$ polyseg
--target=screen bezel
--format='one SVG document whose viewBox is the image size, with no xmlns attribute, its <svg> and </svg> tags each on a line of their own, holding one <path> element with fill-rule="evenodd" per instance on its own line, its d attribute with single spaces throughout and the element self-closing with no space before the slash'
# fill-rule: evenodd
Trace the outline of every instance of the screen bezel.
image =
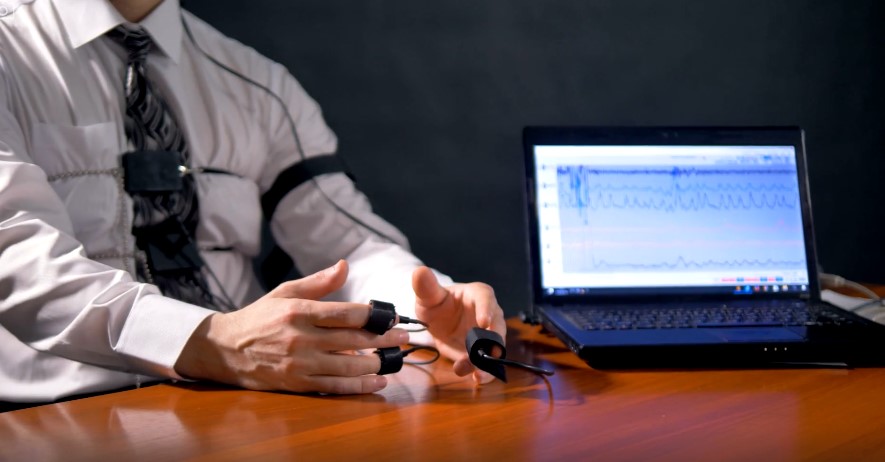
<svg viewBox="0 0 885 462">
<path fill-rule="evenodd" d="M 615 301 L 659 299 L 676 300 L 726 299 L 749 300 L 756 298 L 775 299 L 820 299 L 811 208 L 804 144 L 804 132 L 799 127 L 560 127 L 528 126 L 523 131 L 526 188 L 524 196 L 527 212 L 529 243 L 529 263 L 533 303 L 538 304 L 563 304 L 593 301 Z M 535 145 L 556 146 L 582 145 L 605 146 L 655 145 L 664 146 L 688 145 L 709 146 L 791 146 L 795 149 L 806 260 L 808 264 L 808 290 L 803 292 L 736 294 L 727 290 L 711 291 L 709 287 L 645 287 L 632 290 L 627 294 L 622 290 L 593 289 L 582 295 L 560 295 L 548 294 L 543 290 L 540 260 L 540 245 L 538 207 L 535 191 Z"/>
</svg>

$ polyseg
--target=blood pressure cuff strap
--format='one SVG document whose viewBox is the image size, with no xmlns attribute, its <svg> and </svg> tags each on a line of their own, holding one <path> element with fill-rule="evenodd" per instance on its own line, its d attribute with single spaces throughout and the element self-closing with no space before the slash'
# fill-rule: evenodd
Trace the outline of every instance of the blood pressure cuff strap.
<svg viewBox="0 0 885 462">
<path fill-rule="evenodd" d="M 262 209 L 266 222 L 270 222 L 278 205 L 288 193 L 315 177 L 323 174 L 336 173 L 344 173 L 353 180 L 353 177 L 340 157 L 334 154 L 324 154 L 303 160 L 291 166 L 279 174 L 270 189 L 262 195 L 261 200 Z M 289 255 L 281 248 L 275 245 L 268 247 L 273 247 L 266 256 L 257 263 L 257 271 L 265 289 L 270 290 L 286 280 L 293 273 L 294 264 Z M 270 235 L 269 228 L 263 232 L 267 239 Z"/>
<path fill-rule="evenodd" d="M 334 154 L 325 154 L 308 158 L 296 163 L 280 173 L 269 190 L 262 195 L 261 202 L 265 219 L 270 220 L 279 204 L 286 195 L 299 186 L 317 176 L 330 173 L 344 173 L 353 178 L 340 157 Z"/>
</svg>

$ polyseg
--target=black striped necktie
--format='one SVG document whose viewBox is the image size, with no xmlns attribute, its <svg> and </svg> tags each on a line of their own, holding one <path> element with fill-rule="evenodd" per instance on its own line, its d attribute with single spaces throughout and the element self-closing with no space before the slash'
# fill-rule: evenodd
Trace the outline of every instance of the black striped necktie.
<svg viewBox="0 0 885 462">
<path fill-rule="evenodd" d="M 196 249 L 195 237 L 199 213 L 199 204 L 193 175 L 183 175 L 181 190 L 169 192 L 140 192 L 131 194 L 134 206 L 133 229 L 137 247 L 142 257 L 138 258 L 137 275 L 140 280 L 155 283 L 164 295 L 186 302 L 217 309 L 218 303 L 209 290 L 202 269 L 203 264 Z M 125 132 L 135 151 L 169 151 L 179 153 L 182 167 L 190 167 L 190 157 L 186 140 L 170 109 L 145 76 L 145 61 L 153 43 L 151 37 L 141 28 L 132 29 L 120 26 L 107 33 L 111 38 L 124 46 L 128 54 L 124 84 L 126 99 Z M 180 249 L 191 264 L 179 265 L 158 264 L 163 258 L 150 258 L 147 254 L 163 256 L 156 249 Z"/>
</svg>

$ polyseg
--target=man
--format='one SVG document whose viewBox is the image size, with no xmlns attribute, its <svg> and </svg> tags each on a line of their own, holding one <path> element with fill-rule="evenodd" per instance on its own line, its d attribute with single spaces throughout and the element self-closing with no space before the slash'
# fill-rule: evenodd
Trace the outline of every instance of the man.
<svg viewBox="0 0 885 462">
<path fill-rule="evenodd" d="M 423 266 L 407 249 L 406 240 L 396 229 L 372 213 L 367 200 L 342 173 L 324 173 L 289 190 L 279 174 L 336 150 L 337 142 L 315 103 L 284 69 L 181 10 L 177 0 L 19 0 L 6 3 L 0 22 L 0 401 L 48 401 L 71 395 L 113 389 L 157 378 L 207 379 L 253 389 L 340 393 L 372 393 L 385 387 L 378 355 L 354 355 L 347 351 L 397 346 L 409 340 L 402 328 L 377 335 L 361 329 L 369 319 L 368 299 L 394 301 L 400 314 L 414 315 L 427 323 L 434 342 L 459 375 L 473 374 L 479 383 L 490 379 L 470 365 L 463 344 L 468 329 L 477 326 L 505 334 L 503 314 L 490 287 L 481 283 L 459 284 Z M 275 239 L 307 277 L 282 284 L 261 297 L 250 263 L 260 247 L 261 199 L 276 191 L 273 207 L 264 207 Z M 158 193 L 152 189 L 158 177 L 145 174 L 161 162 L 157 152 L 173 155 L 182 177 Z M 151 184 L 137 186 L 143 176 Z"/>
</svg>

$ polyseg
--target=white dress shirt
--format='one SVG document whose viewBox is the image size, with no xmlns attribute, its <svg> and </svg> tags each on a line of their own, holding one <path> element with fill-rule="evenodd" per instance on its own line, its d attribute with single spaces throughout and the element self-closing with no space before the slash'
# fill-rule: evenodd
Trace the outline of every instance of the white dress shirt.
<svg viewBox="0 0 885 462">
<path fill-rule="evenodd" d="M 191 333 L 211 311 L 161 296 L 155 286 L 134 281 L 132 202 L 122 189 L 118 171 L 120 154 L 130 149 L 123 129 L 125 50 L 103 34 L 126 21 L 106 0 L 40 0 L 23 4 L 0 19 L 0 401 L 50 401 L 68 395 L 112 389 L 155 378 L 179 378 L 172 368 Z M 260 249 L 261 197 L 282 171 L 300 160 L 284 109 L 294 118 L 306 157 L 336 152 L 337 139 L 324 122 L 319 108 L 285 69 L 181 10 L 177 0 L 166 0 L 140 23 L 157 45 L 147 58 L 146 73 L 175 114 L 189 143 L 192 166 L 226 170 L 236 175 L 196 174 L 201 211 L 196 243 L 218 281 L 209 280 L 218 296 L 221 288 L 241 307 L 261 295 L 250 262 Z M 410 286 L 411 271 L 421 263 L 407 250 L 407 240 L 392 226 L 372 213 L 369 202 L 342 173 L 319 176 L 318 186 L 343 209 L 399 242 L 390 244 L 337 211 L 310 181 L 290 192 L 278 205 L 270 227 L 279 245 L 293 257 L 302 273 L 310 274 L 346 257 L 351 267 L 348 282 L 333 298 L 364 302 L 374 298 L 394 302 L 402 314 L 411 315 L 415 299 Z M 204 57 L 184 33 L 182 19 L 186 22 L 200 47 L 217 60 L 270 88 L 288 104 L 286 109 L 262 90 L 224 71 Z M 452 281 L 439 274 L 442 283 Z"/>
</svg>

